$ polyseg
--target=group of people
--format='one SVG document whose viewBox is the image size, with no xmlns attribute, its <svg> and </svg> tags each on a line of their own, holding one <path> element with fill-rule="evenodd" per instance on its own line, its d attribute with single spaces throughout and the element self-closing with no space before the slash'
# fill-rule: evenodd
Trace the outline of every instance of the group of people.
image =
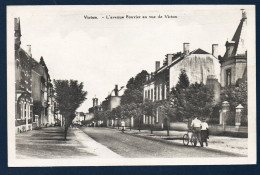
<svg viewBox="0 0 260 175">
<path fill-rule="evenodd" d="M 202 147 L 203 147 L 203 143 L 205 142 L 207 147 L 208 145 L 207 139 L 209 138 L 209 134 L 208 125 L 205 118 L 202 118 L 202 121 L 197 118 L 199 117 L 194 117 L 193 121 L 192 119 L 191 128 L 192 128 L 194 133 L 196 134 L 199 141 Z"/>
</svg>

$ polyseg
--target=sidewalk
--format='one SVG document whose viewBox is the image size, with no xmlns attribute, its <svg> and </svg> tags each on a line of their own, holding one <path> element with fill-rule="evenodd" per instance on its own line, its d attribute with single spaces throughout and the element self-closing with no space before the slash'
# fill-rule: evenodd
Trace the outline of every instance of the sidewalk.
<svg viewBox="0 0 260 175">
<path fill-rule="evenodd" d="M 121 157 L 106 147 L 95 141 L 80 130 L 76 128 L 69 128 L 66 142 L 64 139 L 64 128 L 58 127 L 50 127 L 48 128 L 43 128 L 40 130 L 34 130 L 24 133 L 20 133 L 16 135 L 16 157 L 23 159 L 32 158 L 51 159 L 68 158 L 77 159 L 95 157 L 109 157 L 114 158 Z"/>
<path fill-rule="evenodd" d="M 221 136 L 211 136 L 210 134 L 208 142 L 208 147 L 205 147 L 205 143 L 204 146 L 205 148 L 212 149 L 229 152 L 246 156 L 248 155 L 248 138 L 240 138 Z M 135 129 L 130 131 L 128 127 L 125 132 L 125 133 L 138 136 L 148 137 L 156 139 L 160 139 L 166 141 L 182 144 L 183 144 L 183 135 L 187 132 L 185 131 L 180 131 L 170 130 L 170 136 L 167 136 L 167 132 L 166 130 L 162 131 L 153 131 L 152 135 L 150 130 L 141 130 L 141 132 L 138 132 L 140 131 Z M 118 128 L 113 128 L 116 129 Z"/>
</svg>

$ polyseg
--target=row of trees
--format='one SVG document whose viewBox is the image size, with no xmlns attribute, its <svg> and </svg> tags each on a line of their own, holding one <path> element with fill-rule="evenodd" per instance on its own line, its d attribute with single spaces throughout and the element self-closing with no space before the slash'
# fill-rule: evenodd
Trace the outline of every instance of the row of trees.
<svg viewBox="0 0 260 175">
<path fill-rule="evenodd" d="M 171 91 L 167 100 L 153 102 L 148 100 L 143 103 L 143 86 L 146 79 L 147 71 L 143 71 L 136 75 L 135 78 L 130 78 L 126 86 L 127 88 L 122 97 L 121 105 L 111 111 L 96 111 L 94 121 L 119 118 L 133 118 L 138 121 L 139 131 L 141 126 L 141 118 L 143 114 L 150 116 L 155 116 L 156 110 L 158 107 L 162 107 L 167 118 L 171 121 L 182 121 L 185 119 L 189 119 L 195 116 L 214 119 L 219 117 L 218 113 L 214 115 L 214 111 L 218 111 L 221 107 L 221 103 L 224 101 L 228 101 L 230 105 L 228 124 L 234 123 L 235 109 L 240 103 L 244 107 L 243 114 L 247 116 L 247 81 L 241 81 L 235 86 L 222 88 L 221 93 L 221 100 L 218 104 L 214 100 L 214 92 L 208 86 L 201 83 L 190 84 L 188 77 L 184 69 L 182 70 L 179 76 L 179 80 L 176 86 Z M 86 98 L 87 92 L 83 90 L 83 83 L 80 83 L 76 80 L 54 80 L 55 90 L 55 98 L 58 105 L 58 109 L 63 116 L 65 121 L 65 128 L 64 137 L 66 140 L 68 128 L 75 117 L 76 109 L 83 103 Z M 247 125 L 247 117 L 243 117 L 242 124 Z"/>
<path fill-rule="evenodd" d="M 126 86 L 127 88 L 122 96 L 122 100 L 121 105 L 111 111 L 100 111 L 96 113 L 94 120 L 101 120 L 121 118 L 129 118 L 133 117 L 138 122 L 139 130 L 141 125 L 141 118 L 143 114 L 149 116 L 156 116 L 156 110 L 159 106 L 170 121 L 183 121 L 183 119 L 188 119 L 194 116 L 200 116 L 207 117 L 211 112 L 213 105 L 214 99 L 212 91 L 205 85 L 196 83 L 191 85 L 185 70 L 182 70 L 180 74 L 178 84 L 171 91 L 171 92 L 168 96 L 167 100 L 155 101 L 146 100 L 143 103 L 143 86 L 146 78 L 147 72 L 145 71 L 140 72 L 135 78 L 131 78 L 128 82 Z"/>
<path fill-rule="evenodd" d="M 198 116 L 196 117 L 207 118 L 209 122 L 218 123 L 219 119 L 219 110 L 221 109 L 221 105 L 223 101 L 228 101 L 230 104 L 230 111 L 228 119 L 228 124 L 234 124 L 235 114 L 235 109 L 237 105 L 242 104 L 245 110 L 243 112 L 245 116 L 247 115 L 247 83 L 246 81 L 238 83 L 236 86 L 227 87 L 221 89 L 220 99 L 219 103 L 214 100 L 214 94 L 213 90 L 209 86 L 202 83 L 198 83 L 190 84 L 188 77 L 185 70 L 181 70 L 178 82 L 174 88 L 173 87 L 168 95 L 167 100 L 157 101 L 151 102 L 153 101 L 146 100 L 143 103 L 143 87 L 147 73 L 146 71 L 143 71 L 134 78 L 130 79 L 127 84 L 127 89 L 122 97 L 122 101 L 121 105 L 111 111 L 101 111 L 96 114 L 95 120 L 101 120 L 121 118 L 128 119 L 132 117 L 138 122 L 139 130 L 141 125 L 141 119 L 143 114 L 149 116 L 156 116 L 156 110 L 159 106 L 164 112 L 165 116 L 171 121 L 178 121 L 189 120 L 193 117 Z M 246 125 L 248 121 L 243 121 L 243 124 Z M 247 117 L 243 117 L 245 120 Z"/>
</svg>

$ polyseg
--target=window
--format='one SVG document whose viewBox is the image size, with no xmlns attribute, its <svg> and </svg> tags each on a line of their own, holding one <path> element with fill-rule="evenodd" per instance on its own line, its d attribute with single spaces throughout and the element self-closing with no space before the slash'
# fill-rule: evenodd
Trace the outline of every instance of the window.
<svg viewBox="0 0 260 175">
<path fill-rule="evenodd" d="M 160 84 L 158 87 L 158 100 L 160 100 Z"/>
<path fill-rule="evenodd" d="M 153 89 L 151 89 L 151 99 L 153 102 L 153 95 L 154 97 L 153 90 Z"/>
<path fill-rule="evenodd" d="M 160 122 L 159 121 L 159 109 L 157 107 L 156 112 L 156 123 Z"/>
<path fill-rule="evenodd" d="M 231 84 L 231 69 L 227 69 L 226 72 L 226 86 L 230 86 Z"/>
<path fill-rule="evenodd" d="M 156 86 L 154 89 L 154 99 L 156 102 L 157 98 L 157 90 L 156 92 L 157 88 Z"/>
<path fill-rule="evenodd" d="M 150 90 L 148 90 L 148 99 L 150 99 Z"/>
<path fill-rule="evenodd" d="M 161 88 L 162 90 L 162 100 L 164 100 L 165 94 L 165 89 L 163 84 Z"/>
<path fill-rule="evenodd" d="M 27 116 L 27 104 L 24 104 L 24 118 L 28 117 Z"/>
<path fill-rule="evenodd" d="M 18 119 L 21 119 L 23 111 L 22 108 L 22 103 L 20 101 L 19 106 L 20 110 L 18 114 Z"/>
</svg>

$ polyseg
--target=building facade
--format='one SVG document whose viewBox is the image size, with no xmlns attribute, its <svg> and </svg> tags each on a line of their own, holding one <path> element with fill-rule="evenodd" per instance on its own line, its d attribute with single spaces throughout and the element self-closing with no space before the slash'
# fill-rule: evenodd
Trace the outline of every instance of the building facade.
<svg viewBox="0 0 260 175">
<path fill-rule="evenodd" d="M 15 18 L 14 21 L 15 26 L 14 24 L 15 31 L 14 35 L 15 39 L 15 90 L 15 122 L 16 132 L 22 132 L 27 131 L 32 129 L 33 104 L 32 91 L 32 78 L 31 71 L 32 64 L 30 59 L 30 55 L 26 52 L 20 47 L 21 43 L 21 36 L 20 18 Z"/>
<path fill-rule="evenodd" d="M 167 54 L 162 67 L 160 67 L 160 62 L 156 60 L 155 67 L 155 71 L 148 75 L 146 81 L 144 85 L 143 98 L 144 102 L 148 100 L 155 102 L 156 101 L 160 101 L 167 100 L 170 92 L 173 87 L 175 87 L 178 82 L 181 71 L 185 70 L 191 84 L 196 83 L 201 83 L 209 85 L 210 87 L 214 89 L 216 103 L 220 98 L 220 86 L 219 82 L 220 78 L 220 64 L 218 58 L 217 51 L 218 47 L 217 43 L 212 45 L 212 53 L 209 53 L 199 48 L 190 52 L 190 43 L 183 43 L 183 52 L 179 52 L 172 54 Z M 142 123 L 145 125 L 153 125 L 159 128 L 165 128 L 168 120 L 163 108 L 159 106 L 156 108 L 154 116 L 149 116 L 143 115 L 143 119 Z"/>
<path fill-rule="evenodd" d="M 15 30 L 15 68 L 16 106 L 16 121 L 16 131 L 19 132 L 30 130 L 36 127 L 51 125 L 54 125 L 55 121 L 55 104 L 54 93 L 47 67 L 42 57 L 38 63 L 32 56 L 31 49 L 31 45 L 27 45 L 27 52 L 20 47 L 21 43 L 21 33 L 20 18 L 14 18 L 15 26 L 14 24 Z"/>
<path fill-rule="evenodd" d="M 246 13 L 243 9 L 242 12 L 242 17 L 233 37 L 231 41 L 227 41 L 225 45 L 226 47 L 226 51 L 223 57 L 219 57 L 219 59 L 221 66 L 221 78 L 220 82 L 222 87 L 231 86 L 232 86 L 236 85 L 239 81 L 248 79 L 247 78 L 247 49 L 246 45 L 247 39 L 247 18 Z"/>
</svg>

